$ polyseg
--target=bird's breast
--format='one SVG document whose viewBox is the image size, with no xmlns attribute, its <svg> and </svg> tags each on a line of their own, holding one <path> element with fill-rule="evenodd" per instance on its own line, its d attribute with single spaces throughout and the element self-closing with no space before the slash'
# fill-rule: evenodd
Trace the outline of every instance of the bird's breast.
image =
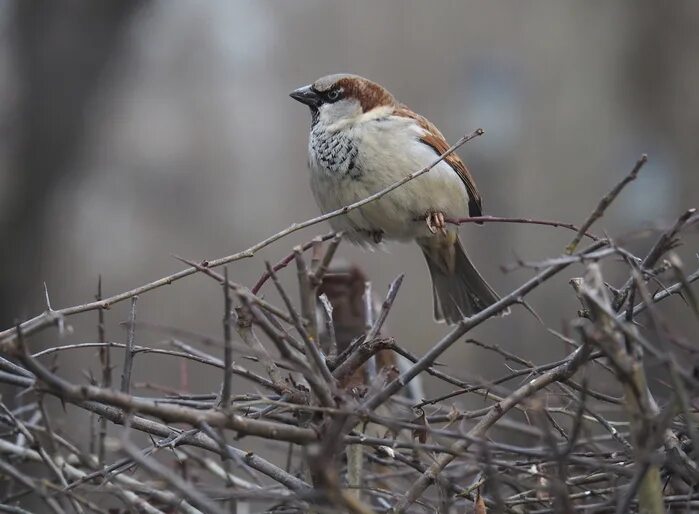
<svg viewBox="0 0 699 514">
<path fill-rule="evenodd" d="M 323 212 L 328 212 L 359 201 L 393 184 L 434 161 L 435 153 L 432 148 L 419 141 L 420 129 L 412 121 L 396 117 L 389 117 L 351 126 L 345 130 L 333 131 L 319 123 L 311 131 L 309 145 L 309 160 L 313 193 Z M 440 162 L 430 172 L 407 183 L 377 200 L 330 221 L 336 230 L 356 229 L 371 233 L 380 232 L 385 238 L 402 240 L 429 235 L 424 225 L 416 221 L 430 212 L 442 212 L 448 217 L 460 217 L 467 211 L 468 197 L 465 186 L 455 171 L 445 162 Z"/>
</svg>

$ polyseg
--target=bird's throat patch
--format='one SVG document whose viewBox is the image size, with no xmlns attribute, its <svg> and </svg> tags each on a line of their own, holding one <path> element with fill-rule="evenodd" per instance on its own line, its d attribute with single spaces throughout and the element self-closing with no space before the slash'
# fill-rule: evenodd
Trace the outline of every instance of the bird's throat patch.
<svg viewBox="0 0 699 514">
<path fill-rule="evenodd" d="M 344 176 L 348 176 L 353 179 L 357 179 L 361 176 L 361 172 L 356 165 L 356 161 L 358 149 L 352 138 L 340 131 L 328 131 L 324 125 L 316 124 L 311 131 L 309 148 L 310 152 L 310 158 L 316 161 L 319 167 L 325 169 L 328 173 L 339 177 Z"/>
</svg>

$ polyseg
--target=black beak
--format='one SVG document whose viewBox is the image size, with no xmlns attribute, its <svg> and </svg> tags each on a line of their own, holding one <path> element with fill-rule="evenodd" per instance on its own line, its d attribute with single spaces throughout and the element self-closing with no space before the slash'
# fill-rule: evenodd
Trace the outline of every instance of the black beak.
<svg viewBox="0 0 699 514">
<path fill-rule="evenodd" d="M 313 91 L 312 87 L 308 85 L 295 90 L 290 93 L 290 97 L 296 100 L 313 108 L 317 108 L 320 106 L 321 102 L 320 96 L 315 92 Z"/>
</svg>

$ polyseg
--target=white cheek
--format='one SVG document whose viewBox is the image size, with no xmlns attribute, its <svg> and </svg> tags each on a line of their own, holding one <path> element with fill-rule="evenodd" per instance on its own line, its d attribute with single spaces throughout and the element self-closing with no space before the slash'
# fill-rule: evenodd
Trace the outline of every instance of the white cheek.
<svg viewBox="0 0 699 514">
<path fill-rule="evenodd" d="M 319 121 L 328 126 L 333 125 L 339 122 L 350 120 L 362 114 L 361 104 L 355 99 L 344 99 L 333 103 L 323 104 L 319 110 Z"/>
</svg>

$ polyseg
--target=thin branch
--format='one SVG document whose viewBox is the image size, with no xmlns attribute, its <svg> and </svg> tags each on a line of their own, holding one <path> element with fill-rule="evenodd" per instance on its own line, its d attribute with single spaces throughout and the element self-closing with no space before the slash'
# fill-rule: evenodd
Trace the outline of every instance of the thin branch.
<svg viewBox="0 0 699 514">
<path fill-rule="evenodd" d="M 330 359 L 336 357 L 338 349 L 336 335 L 333 318 L 333 307 L 325 292 L 318 297 L 318 299 L 323 309 L 325 324 L 325 333 L 328 339 L 328 343 L 323 348 Z"/>
<path fill-rule="evenodd" d="M 322 236 L 319 236 L 301 246 L 303 252 L 304 251 L 313 248 L 316 244 L 324 242 L 337 236 L 335 232 L 331 232 Z M 295 253 L 293 250 L 271 268 L 276 272 L 286 267 L 294 260 Z M 266 270 L 251 289 L 252 294 L 258 294 L 262 287 L 271 276 Z"/>
<path fill-rule="evenodd" d="M 257 435 L 278 440 L 304 443 L 317 440 L 317 435 L 313 430 L 260 420 L 254 420 L 213 410 L 201 410 L 165 404 L 155 401 L 137 398 L 126 394 L 89 385 L 74 385 L 55 375 L 30 356 L 20 338 L 20 353 L 18 357 L 40 380 L 50 387 L 49 391 L 60 397 L 72 401 L 95 400 L 136 413 L 152 415 L 164 420 L 184 422 L 197 427 L 203 420 L 212 426 L 223 427 L 235 430 L 242 434 Z"/>
<path fill-rule="evenodd" d="M 136 310 L 136 304 L 138 297 L 134 296 L 131 303 L 130 320 L 128 328 L 127 343 L 124 355 L 124 361 L 121 379 L 121 392 L 128 394 L 130 392 L 131 382 L 131 376 L 133 364 L 133 358 L 135 354 L 134 349 L 135 330 Z"/>
<path fill-rule="evenodd" d="M 99 355 L 102 372 L 102 377 L 101 386 L 104 388 L 111 388 L 112 384 L 112 375 L 111 354 L 109 346 L 105 345 L 104 347 L 100 347 Z M 98 458 L 100 463 L 104 463 L 106 452 L 107 422 L 106 418 L 100 418 L 100 429 L 98 439 Z M 97 328 L 98 336 L 98 340 L 100 344 L 106 344 L 104 310 L 98 309 L 98 324 Z M 96 298 L 97 302 L 102 300 L 102 278 L 100 274 L 98 281 L 98 288 Z"/>
<path fill-rule="evenodd" d="M 670 229 L 664 232 L 649 251 L 639 266 L 643 269 L 652 268 L 665 252 L 669 251 L 675 243 L 675 239 L 679 233 L 693 218 L 693 216 L 696 212 L 696 208 L 691 208 L 684 212 L 676 221 Z M 633 287 L 634 283 L 633 277 L 629 277 L 626 282 L 621 288 L 614 303 L 614 310 L 620 310 Z"/>
<path fill-rule="evenodd" d="M 182 262 L 190 265 L 205 275 L 210 277 L 217 281 L 222 285 L 228 284 L 228 288 L 232 289 L 241 300 L 244 300 L 258 305 L 266 311 L 283 320 L 288 323 L 292 323 L 292 320 L 283 312 L 274 306 L 248 291 L 246 287 L 226 280 L 223 276 L 210 269 L 207 262 L 197 263 L 188 259 L 175 255 L 176 259 Z"/>
<path fill-rule="evenodd" d="M 224 302 L 223 330 L 224 336 L 224 366 L 223 381 L 220 405 L 224 410 L 229 408 L 230 402 L 232 379 L 233 352 L 231 336 L 231 318 L 232 306 L 228 276 L 228 268 L 224 266 L 224 282 L 223 286 Z"/>
<path fill-rule="evenodd" d="M 192 484 L 185 481 L 164 466 L 153 459 L 154 458 L 145 457 L 137 447 L 127 440 L 122 440 L 122 447 L 123 451 L 142 467 L 151 473 L 161 478 L 173 489 L 186 498 L 193 505 L 200 509 L 204 512 L 210 514 L 224 514 L 224 510 L 217 505 L 210 499 L 205 496 Z"/>
<path fill-rule="evenodd" d="M 368 410 L 375 409 L 433 363 L 438 357 L 470 330 L 510 307 L 511 305 L 518 304 L 525 295 L 567 267 L 570 263 L 562 263 L 549 267 L 498 301 L 469 318 L 465 319 L 454 328 L 441 340 L 437 343 L 416 363 L 376 394 L 362 403 L 362 408 Z M 603 240 L 595 243 L 582 253 L 594 251 L 607 244 Z"/>
<path fill-rule="evenodd" d="M 578 232 L 582 230 L 575 225 L 570 223 L 557 221 L 533 219 L 532 218 L 514 217 L 484 216 L 476 216 L 472 217 L 452 218 L 445 218 L 446 222 L 456 225 L 472 223 L 480 224 L 487 223 L 497 223 L 528 224 L 565 228 L 569 230 Z M 599 241 L 598 237 L 586 231 L 581 234 L 593 241 Z M 424 219 L 418 220 L 424 223 Z"/>
<path fill-rule="evenodd" d="M 306 333 L 307 333 L 314 345 L 318 345 L 318 335 L 316 319 L 316 285 L 312 280 L 312 274 L 309 270 L 304 258 L 300 247 L 294 248 L 294 254 L 297 270 L 297 279 L 299 291 L 300 309 L 300 320 Z M 268 274 L 271 269 L 271 265 L 267 262 Z"/>
<path fill-rule="evenodd" d="M 267 262 L 267 270 L 270 274 L 275 285 L 287 308 L 296 328 L 304 343 L 304 347 L 310 368 L 311 374 L 306 375 L 307 380 L 323 405 L 327 407 L 335 406 L 331 389 L 334 385 L 334 380 L 320 351 L 318 345 L 307 333 L 299 315 L 278 279 L 276 274 L 272 269 L 271 265 Z"/>
<path fill-rule="evenodd" d="M 324 276 L 327 271 L 343 237 L 343 233 L 336 233 L 328 245 L 326 250 L 323 255 L 323 256 L 315 270 L 311 280 L 316 288 L 322 281 Z M 278 269 L 274 270 L 278 272 Z"/>
<path fill-rule="evenodd" d="M 466 451 L 469 447 L 473 439 L 484 437 L 486 433 L 501 417 L 522 400 L 554 382 L 570 378 L 587 360 L 591 352 L 589 346 L 585 345 L 580 347 L 571 354 L 565 363 L 534 379 L 516 390 L 507 397 L 493 406 L 487 415 L 482 418 L 467 434 L 467 439 L 455 442 L 450 449 L 452 453 L 444 454 L 423 473 L 418 480 L 414 482 L 404 496 L 392 510 L 393 514 L 403 512 L 422 495 L 424 491 L 437 477 L 446 466 L 454 460 L 454 455 Z"/>
<path fill-rule="evenodd" d="M 597 206 L 580 228 L 578 232 L 573 239 L 565 249 L 566 254 L 570 255 L 575 251 L 583 236 L 596 220 L 602 217 L 606 209 L 616 198 L 627 184 L 636 179 L 639 171 L 647 161 L 647 155 L 643 154 L 638 160 L 629 174 L 617 184 L 600 200 Z"/>
<path fill-rule="evenodd" d="M 283 238 L 293 233 L 328 220 L 348 213 L 381 198 L 406 183 L 428 172 L 464 144 L 485 133 L 480 128 L 464 136 L 426 167 L 408 174 L 402 179 L 379 191 L 359 201 L 314 218 L 299 223 L 295 223 L 271 236 L 242 251 L 218 259 L 207 261 L 207 267 L 213 268 L 236 261 L 254 256 L 258 251 Z M 18 326 L 28 335 L 54 322 L 56 316 L 65 316 L 97 309 L 106 309 L 117 303 L 154 289 L 171 284 L 175 281 L 198 272 L 197 268 L 191 267 L 130 290 L 112 296 L 103 300 L 70 307 L 53 311 L 51 316 L 44 313 L 24 322 Z M 17 327 L 12 327 L 0 332 L 0 349 L 7 350 L 17 338 Z"/>
<path fill-rule="evenodd" d="M 381 339 L 377 337 L 390 311 L 402 283 L 404 275 L 399 275 L 391 284 L 385 300 L 384 301 L 379 315 L 368 331 L 363 343 L 358 346 L 349 354 L 345 360 L 340 362 L 333 371 L 333 375 L 341 384 L 358 369 L 363 364 L 380 350 L 389 348 L 392 340 Z"/>
</svg>

